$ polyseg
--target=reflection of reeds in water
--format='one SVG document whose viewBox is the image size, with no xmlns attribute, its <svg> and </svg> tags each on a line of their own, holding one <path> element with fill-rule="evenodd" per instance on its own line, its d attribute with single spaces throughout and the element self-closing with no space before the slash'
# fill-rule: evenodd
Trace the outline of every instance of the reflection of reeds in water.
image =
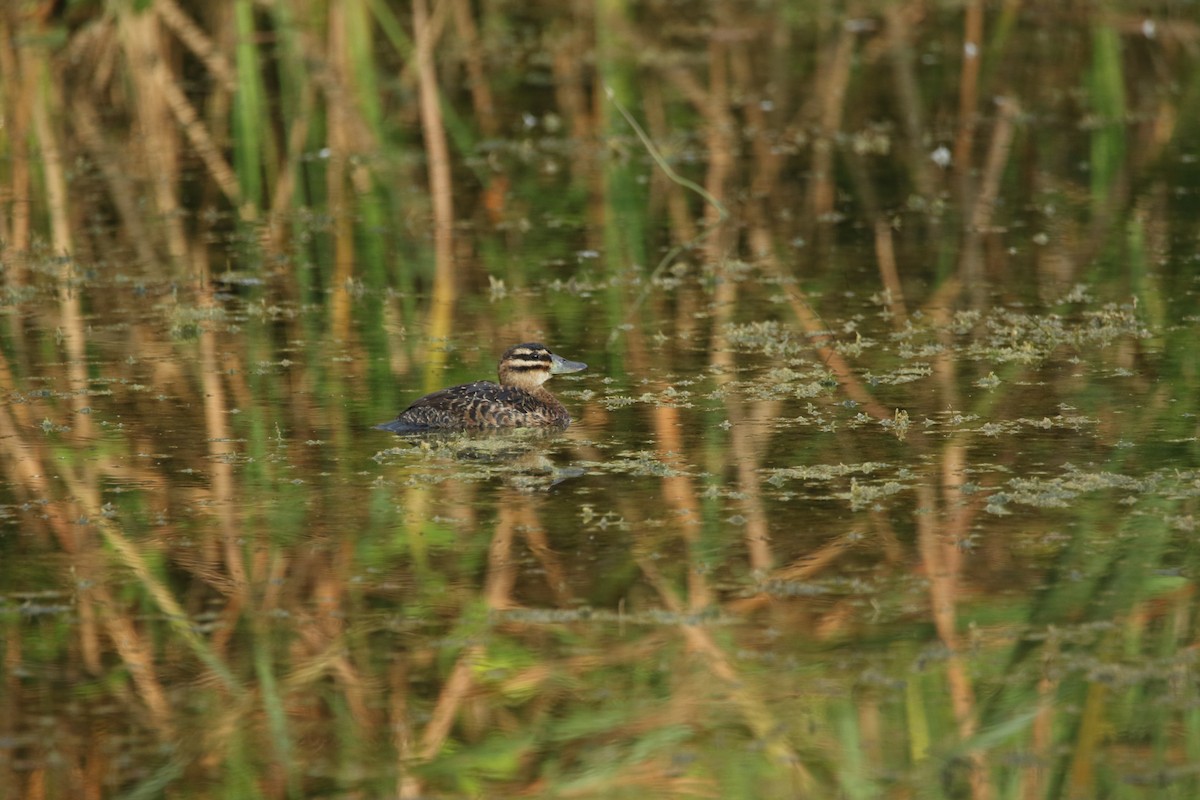
<svg viewBox="0 0 1200 800">
<path fill-rule="evenodd" d="M 436 42 L 424 0 L 414 0 L 413 13 L 422 128 L 433 209 L 433 234 L 435 246 L 435 269 L 428 335 L 435 340 L 448 337 L 456 294 L 456 272 L 454 262 L 453 241 L 454 212 L 450 171 L 450 158 L 441 110 L 441 97 L 434 65 L 433 53 Z M 438 383 L 445 350 L 432 352 L 426 379 L 426 390 L 433 390 Z"/>
<path fill-rule="evenodd" d="M 184 773 L 278 797 L 322 790 L 320 768 L 369 793 L 409 797 L 457 791 L 608 793 L 631 788 L 719 795 L 729 785 L 871 797 L 897 774 L 988 798 L 1017 783 L 1031 797 L 1115 786 L 1102 772 L 1106 731 L 1138 716 L 1069 660 L 1091 644 L 987 641 L 1085 619 L 1105 624 L 1095 648 L 1187 654 L 1190 590 L 1164 595 L 1155 587 L 1184 511 L 1167 502 L 1121 527 L 1106 546 L 1040 518 L 1021 524 L 1071 541 L 1055 568 L 1067 575 L 978 635 L 963 632 L 1000 580 L 973 572 L 964 548 L 985 524 L 986 462 L 1019 463 L 1025 448 L 967 428 L 946 437 L 786 427 L 810 398 L 746 396 L 749 354 L 729 331 L 765 316 L 808 346 L 803 356 L 837 383 L 811 402 L 819 415 L 852 400 L 872 424 L 949 408 L 991 419 L 1035 401 L 1013 367 L 983 396 L 970 391 L 977 356 L 960 357 L 962 296 L 985 310 L 981 280 L 1023 268 L 1009 252 L 1013 172 L 1034 173 L 1061 206 L 1047 254 L 1032 260 L 1047 293 L 1106 245 L 1095 229 L 1125 230 L 1135 291 L 1166 320 L 1170 292 L 1147 274 L 1172 246 L 1170 185 L 1135 173 L 1195 126 L 1168 95 L 1152 137 L 1129 136 L 1124 119 L 1137 81 L 1123 55 L 1121 25 L 1091 28 L 1087 56 L 1039 51 L 1047 85 L 1088 85 L 1099 121 L 1086 140 L 1093 168 L 1083 188 L 1037 159 L 1059 144 L 1022 115 L 1046 111 L 1041 93 L 1008 89 L 1009 33 L 988 41 L 984 3 L 947 18 L 921 4 L 892 4 L 866 29 L 855 20 L 748 12 L 723 2 L 692 27 L 622 3 L 543 12 L 547 51 L 509 53 L 528 28 L 493 15 L 477 23 L 469 2 L 415 2 L 408 21 L 381 2 L 185 5 L 160 0 L 78 24 L 0 13 L 0 87 L 4 100 L 0 236 L 13 313 L 0 355 L 0 387 L 16 398 L 42 379 L 62 394 L 0 406 L 0 454 L 23 538 L 5 545 L 63 554 L 56 585 L 75 605 L 52 635 L 16 616 L 5 624 L 4 723 L 22 734 L 45 684 L 12 675 L 25 663 L 74 676 L 80 706 L 102 695 L 119 727 L 150 733 L 180 758 L 147 757 L 150 789 Z M 442 340 L 481 348 L 517 329 L 571 331 L 593 347 L 626 322 L 609 351 L 606 377 L 664 396 L 685 371 L 711 394 L 698 409 L 664 403 L 616 411 L 573 398 L 588 425 L 644 445 L 658 472 L 639 476 L 629 497 L 598 467 L 578 496 L 451 480 L 401 488 L 373 466 L 360 431 L 392 413 L 397 394 L 445 382 Z M 899 500 L 813 524 L 766 481 L 768 466 L 871 458 L 920 462 Z M 929 336 L 931 378 L 912 391 L 871 384 L 848 347 L 835 297 L 852 282 L 860 297 L 882 289 L 891 334 Z M 897 580 L 920 578 L 895 626 L 886 657 L 904 663 L 884 679 L 852 660 L 872 595 L 811 599 L 802 591 L 864 567 Z M 535 126 L 555 112 L 578 139 L 600 134 L 612 152 L 536 129 L 469 169 L 512 182 L 503 202 L 454 176 L 478 141 L 509 134 L 526 108 Z M 599 89 L 606 84 L 647 127 L 675 170 L 731 211 L 731 221 L 650 162 Z M 111 784 L 93 750 L 63 744 L 61 782 L 76 796 Z M 1195 724 L 1179 662 L 1181 709 L 1157 710 L 1163 758 L 1190 759 L 1191 745 L 1170 732 Z M 612 572 L 596 574 L 575 501 L 598 507 Z M 895 115 L 887 157 L 846 151 L 856 128 Z M 838 214 L 863 230 L 878 276 L 867 285 L 836 224 Z M 227 303 L 208 282 L 232 266 L 265 283 Z M 921 60 L 946 29 L 975 54 L 932 67 Z M 39 750 L 30 776 L 5 765 L 0 784 L 33 788 L 56 768 Z M 951 197 L 928 154 L 944 140 L 954 145 Z M 532 92 L 508 61 L 544 68 L 555 86 Z M 587 605 L 646 606 L 613 622 L 587 619 Z M 1022 564 L 1004 536 L 995 536 L 987 564 Z M 1098 500 L 1078 527 L 1104 531 L 1112 508 Z M 1054 402 L 1074 400 L 1073 377 L 1038 386 Z M 1189 434 L 1161 397 L 1151 411 L 1182 438 Z M 1128 344 L 1110 365 L 1132 372 L 1143 354 Z M 603 252 L 593 262 L 563 257 L 579 243 Z M 511 609 L 562 613 L 553 619 L 489 615 Z M 588 459 L 602 466 L 609 441 L 597 437 Z M 906 210 L 949 201 L 945 217 Z M 482 298 L 487 276 L 511 292 Z M 22 300 L 46 284 L 51 304 Z M 659 239 L 682 249 L 660 263 Z M 1185 47 L 1157 57 L 1186 65 Z M 1140 702 L 1155 685 L 1130 682 Z"/>
</svg>

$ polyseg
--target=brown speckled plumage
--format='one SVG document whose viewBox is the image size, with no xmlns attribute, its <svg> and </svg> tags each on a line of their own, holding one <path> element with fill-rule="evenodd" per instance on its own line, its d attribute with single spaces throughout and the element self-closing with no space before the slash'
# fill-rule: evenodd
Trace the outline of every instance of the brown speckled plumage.
<svg viewBox="0 0 1200 800">
<path fill-rule="evenodd" d="M 543 385 L 552 375 L 580 371 L 586 368 L 586 364 L 564 360 L 537 342 L 512 346 L 503 355 L 498 366 L 500 384 L 487 381 L 478 381 L 437 391 L 416 400 L 394 420 L 376 427 L 398 433 L 410 433 L 426 431 L 451 431 L 522 427 L 567 427 L 571 421 L 568 411 Z"/>
</svg>

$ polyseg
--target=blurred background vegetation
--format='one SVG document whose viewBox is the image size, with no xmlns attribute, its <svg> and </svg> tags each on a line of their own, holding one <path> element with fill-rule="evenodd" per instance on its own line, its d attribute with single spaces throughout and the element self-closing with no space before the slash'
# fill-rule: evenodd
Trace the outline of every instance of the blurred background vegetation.
<svg viewBox="0 0 1200 800">
<path fill-rule="evenodd" d="M 1200 707 L 1196 669 L 1197 255 L 1200 238 L 1200 20 L 1194 3 L 871 2 L 316 0 L 12 0 L 0 8 L 0 464 L 0 628 L 0 798 L 573 796 L 834 797 L 1194 797 L 1200 790 Z M 505 345 L 534 338 L 593 369 L 555 383 L 579 422 L 565 439 L 482 449 L 396 441 L 370 430 L 425 389 L 488 376 Z"/>
</svg>

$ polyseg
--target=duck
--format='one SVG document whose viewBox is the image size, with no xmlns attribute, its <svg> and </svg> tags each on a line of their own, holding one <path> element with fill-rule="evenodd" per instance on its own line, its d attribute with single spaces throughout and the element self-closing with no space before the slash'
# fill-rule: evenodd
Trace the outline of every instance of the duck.
<svg viewBox="0 0 1200 800">
<path fill-rule="evenodd" d="M 499 383 L 479 381 L 442 389 L 419 398 L 393 420 L 375 427 L 398 434 L 443 431 L 473 431 L 510 428 L 567 428 L 571 421 L 569 412 L 543 384 L 554 375 L 580 372 L 588 368 L 585 363 L 568 360 L 552 352 L 541 343 L 531 342 L 512 346 L 505 351 L 498 364 Z"/>
</svg>

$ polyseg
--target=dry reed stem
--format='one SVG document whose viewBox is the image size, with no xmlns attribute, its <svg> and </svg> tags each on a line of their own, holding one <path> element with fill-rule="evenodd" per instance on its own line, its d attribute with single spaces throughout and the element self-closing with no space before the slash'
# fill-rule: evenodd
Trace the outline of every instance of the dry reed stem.
<svg viewBox="0 0 1200 800">
<path fill-rule="evenodd" d="M 26 69 L 18 50 L 15 37 L 9 26 L 9 15 L 0 13 L 0 95 L 8 100 L 4 113 L 4 122 L 8 129 L 5 133 L 9 150 L 10 181 L 7 190 L 0 185 L 0 209 L 7 209 L 10 217 L 0 213 L 0 241 L 4 241 L 5 280 L 14 286 L 25 283 L 24 260 L 13 255 L 29 251 L 31 228 L 31 179 L 28 144 L 32 98 L 35 87 L 35 74 Z"/>
<path fill-rule="evenodd" d="M 996 100 L 998 116 L 985 163 L 980 190 L 969 211 L 970 232 L 980 234 L 989 228 L 1005 167 L 1007 163 L 1014 132 L 1015 122 L 1020 112 L 1020 103 L 1011 97 L 1001 97 Z"/>
<path fill-rule="evenodd" d="M 1098 680 L 1092 680 L 1087 683 L 1086 693 L 1070 756 L 1070 765 L 1062 796 L 1070 798 L 1087 798 L 1099 796 L 1097 768 L 1100 746 L 1105 737 L 1110 734 L 1110 726 L 1107 720 L 1111 690 L 1106 684 Z"/>
<path fill-rule="evenodd" d="M 205 165 L 209 174 L 231 204 L 238 209 L 242 219 L 249 220 L 254 218 L 253 206 L 242 207 L 240 186 L 234 171 L 225 159 L 208 127 L 202 120 L 165 64 L 160 60 L 153 65 L 151 74 L 167 105 L 182 130 Z"/>
<path fill-rule="evenodd" d="M 950 654 L 946 662 L 946 675 L 952 707 L 957 724 L 960 742 L 968 742 L 977 730 L 973 685 L 960 651 L 956 625 L 956 611 L 960 566 L 957 542 L 951 540 L 939 527 L 937 521 L 941 516 L 932 486 L 924 484 L 917 487 L 917 504 L 928 512 L 917 516 L 918 536 L 918 549 L 929 583 L 932 621 L 940 639 Z M 981 754 L 972 753 L 973 766 L 971 781 L 973 799 L 984 800 L 990 796 Z"/>
<path fill-rule="evenodd" d="M 346 167 L 355 142 L 352 128 L 356 116 L 347 102 L 331 102 L 327 114 L 327 139 L 330 153 L 326 168 L 328 200 L 333 219 L 334 261 L 330 318 L 332 335 L 336 340 L 349 341 L 351 336 L 351 284 L 354 272 L 355 252 L 355 235 L 350 213 L 351 196 L 347 188 Z M 329 6 L 327 39 L 330 79 L 338 88 L 338 97 L 347 101 L 345 87 L 351 70 L 345 5 L 339 3 Z"/>
<path fill-rule="evenodd" d="M 847 396 L 863 407 L 864 412 L 880 420 L 890 420 L 894 418 L 894 413 L 874 399 L 873 395 L 864 387 L 846 361 L 835 349 L 817 342 L 831 339 L 831 334 L 809 304 L 802 290 L 794 286 L 784 288 L 789 304 L 801 327 L 814 341 L 812 346 L 821 362 L 830 370 Z M 783 275 L 773 256 L 765 260 L 776 274 Z"/>
<path fill-rule="evenodd" d="M 892 74 L 896 88 L 896 94 L 908 152 L 908 162 L 913 181 L 918 193 L 924 198 L 932 198 L 936 192 L 936 183 L 931 163 L 922 146 L 926 130 L 925 114 L 914 66 L 916 60 L 912 44 L 913 38 L 910 17 L 920 13 L 920 4 L 885 3 L 883 11 L 889 55 L 893 64 Z"/>
<path fill-rule="evenodd" d="M 708 629 L 699 624 L 680 624 L 679 629 L 690 648 L 704 657 L 704 664 L 725 686 L 734 705 L 738 707 L 746 724 L 766 752 L 776 763 L 790 768 L 800 788 L 806 791 L 815 787 L 815 781 L 784 733 L 787 725 L 776 717 L 768 703 L 753 690 L 754 682 L 742 676 L 722 648 L 713 639 Z M 637 554 L 635 559 L 643 573 L 659 594 L 664 606 L 671 612 L 682 617 L 685 612 L 683 606 L 652 560 Z"/>
<path fill-rule="evenodd" d="M 12 413 L 13 407 L 0 407 L 0 445 L 8 459 L 4 474 L 17 479 L 10 481 L 15 495 L 27 499 L 49 498 L 51 494 L 47 476 L 53 473 L 44 466 L 50 461 L 42 444 L 24 440 L 21 430 L 28 425 L 20 425 Z M 100 586 L 100 581 L 93 577 L 93 561 L 80 555 L 82 548 L 88 544 L 68 518 L 78 519 L 80 515 L 63 509 L 61 504 L 48 504 L 42 513 L 50 531 L 63 551 L 75 557 L 73 565 L 79 586 Z M 97 589 L 80 589 L 77 605 L 80 652 L 84 666 L 91 674 L 98 675 L 102 670 L 99 627 L 91 597 Z M 0 385 L 12 389 L 14 385 L 7 358 L 0 352 L 0 373 L 5 381 Z M 99 509 L 94 507 L 87 510 L 93 517 Z M 62 473 L 70 480 L 71 474 L 63 469 Z M 88 496 L 99 495 L 93 491 Z M 84 494 L 72 492 L 77 496 Z"/>
<path fill-rule="evenodd" d="M 576 141 L 586 141 L 594 136 L 594 121 L 590 114 L 584 83 L 586 79 L 579 58 L 581 47 L 580 40 L 585 36 L 577 27 L 571 27 L 564 32 L 558 32 L 550 41 L 556 108 L 566 121 L 572 136 Z M 573 159 L 572 168 L 577 170 L 578 164 Z"/>
<path fill-rule="evenodd" d="M 354 152 L 377 153 L 383 146 L 375 135 L 370 125 L 359 111 L 357 101 L 346 89 L 348 82 L 343 76 L 349 74 L 350 68 L 345 54 L 339 56 L 339 48 L 345 49 L 345 43 L 336 38 L 335 26 L 345 27 L 341 20 L 341 4 L 335 4 L 330 9 L 328 32 L 325 42 L 329 51 L 321 50 L 318 41 L 312 36 L 301 34 L 298 38 L 303 54 L 304 63 L 309 71 L 306 77 L 321 89 L 329 108 L 328 115 L 332 118 L 335 114 L 342 120 L 347 144 Z"/>
<path fill-rule="evenodd" d="M 729 90 L 725 60 L 725 49 L 722 43 L 714 39 L 709 44 L 709 89 L 703 93 L 704 102 L 702 112 L 706 119 L 707 147 L 709 158 L 705 181 L 705 190 L 716 203 L 724 204 L 726 186 L 732 167 L 732 121 L 728 112 Z M 729 231 L 727 227 L 723 229 L 710 229 L 711 235 L 705 240 L 704 249 L 707 261 L 716 279 L 712 300 L 713 318 L 709 349 L 711 365 L 716 369 L 719 380 L 727 380 L 727 374 L 734 369 L 732 350 L 728 345 L 725 334 L 736 305 L 738 290 L 737 283 L 721 273 L 728 247 Z M 711 222 L 720 218 L 720 212 L 711 201 L 705 206 L 706 221 Z"/>
<path fill-rule="evenodd" d="M 138 691 L 138 696 L 145 705 L 153 725 L 166 740 L 175 739 L 175 720 L 166 692 L 156 673 L 153 651 L 128 617 L 116 611 L 116 600 L 109 595 L 107 589 L 93 588 L 92 592 L 99 603 L 106 611 L 102 613 L 102 620 L 107 632 Z"/>
<path fill-rule="evenodd" d="M 396 770 L 397 780 L 396 793 L 398 800 L 419 800 L 423 795 L 421 782 L 410 769 L 415 743 L 413 739 L 413 728 L 408 707 L 409 679 L 407 662 L 403 653 L 398 653 L 388 670 L 389 701 L 388 712 L 388 727 L 392 734 L 391 738 L 396 756 Z"/>
<path fill-rule="evenodd" d="M 1060 686 L 1056 671 L 1044 668 L 1037 684 L 1038 708 L 1032 724 L 1030 752 L 1036 757 L 1030 767 L 1022 772 L 1019 785 L 1019 797 L 1038 798 L 1046 796 L 1045 788 L 1050 771 L 1047 766 L 1052 762 L 1052 749 L 1056 747 L 1055 738 L 1056 719 L 1054 710 Z M 1043 646 L 1043 666 L 1053 663 L 1060 657 L 1058 641 L 1053 637 L 1048 637 Z"/>
<path fill-rule="evenodd" d="M 373 688 L 372 682 L 363 678 L 361 673 L 354 665 L 346 653 L 346 643 L 340 636 L 337 642 L 339 651 L 333 662 L 333 673 L 337 678 L 350 717 L 366 739 L 373 738 L 377 725 L 377 717 L 368 701 L 368 695 Z"/>
<path fill-rule="evenodd" d="M 983 237 L 990 227 L 996 200 L 998 196 L 1002 177 L 1008 158 L 1014 133 L 1015 121 L 1019 113 L 1019 104 L 1011 98 L 998 98 L 997 103 L 999 112 L 987 155 L 980 189 L 969 209 L 967 217 L 968 222 L 959 271 L 963 284 L 970 290 L 975 307 L 981 307 L 985 301 L 982 248 Z"/>
<path fill-rule="evenodd" d="M 237 497 L 232 459 L 237 456 L 237 448 L 231 441 L 231 434 L 227 418 L 228 411 L 222 374 L 216 351 L 216 334 L 205 327 L 199 335 L 200 363 L 200 379 L 202 387 L 205 429 L 208 437 L 207 447 L 211 470 L 212 499 L 221 530 L 225 564 L 228 571 L 233 596 L 239 596 L 248 591 L 248 583 L 243 564 L 234 514 L 234 503 Z M 205 305 L 213 305 L 215 301 L 208 297 Z"/>
<path fill-rule="evenodd" d="M 67 186 L 58 134 L 52 125 L 47 95 L 57 83 L 50 76 L 50 70 L 44 51 L 28 47 L 21 52 L 22 73 L 29 76 L 32 90 L 29 94 L 34 130 L 42 150 L 42 160 L 45 178 L 45 194 L 51 221 L 51 242 L 53 252 L 59 256 L 69 258 L 74 251 L 69 220 Z M 69 278 L 69 262 L 65 261 L 60 279 L 65 284 Z"/>
<path fill-rule="evenodd" d="M 102 619 L 109 636 L 125 664 L 142 700 L 147 706 L 153 723 L 165 738 L 174 738 L 174 716 L 162 685 L 156 674 L 153 652 L 128 617 L 115 611 L 119 604 L 106 587 L 95 585 L 89 591 L 97 605 L 107 610 Z M 222 688 L 237 693 L 237 688 L 228 672 L 194 630 L 184 610 L 165 586 L 152 575 L 141 554 L 109 518 L 99 517 L 95 522 L 102 537 L 121 563 L 133 572 L 142 586 L 148 591 L 172 628 L 209 667 L 205 675 L 210 679 L 218 679 Z"/>
<path fill-rule="evenodd" d="M 463 650 L 443 685 L 422 736 L 418 756 L 421 761 L 429 762 L 438 755 L 449 736 L 458 710 L 474 685 L 473 676 L 474 664 L 484 658 L 485 651 L 482 645 L 471 645 Z"/>
<path fill-rule="evenodd" d="M 291 666 L 282 684 L 287 694 L 301 694 L 312 691 L 313 686 L 324 679 L 334 671 L 336 663 L 346 643 L 338 636 L 330 637 L 320 629 L 319 621 L 311 613 L 305 620 L 305 624 L 297 626 L 297 633 L 304 646 L 295 648 L 291 658 Z"/>
<path fill-rule="evenodd" d="M 287 230 L 285 220 L 288 212 L 296 201 L 295 193 L 304 147 L 309 131 L 309 117 L 312 108 L 313 94 L 310 83 L 305 82 L 300 89 L 301 97 L 300 104 L 303 110 L 300 115 L 291 121 L 287 136 L 285 162 L 281 165 L 278 178 L 271 194 L 271 204 L 267 219 L 265 241 L 267 249 L 275 254 L 283 251 Z"/>
<path fill-rule="evenodd" d="M 761 476 L 758 470 L 759 457 L 765 450 L 753 441 L 755 425 L 748 425 L 743 405 L 734 399 L 734 392 L 726 392 L 725 403 L 732 426 L 729 431 L 731 448 L 737 474 L 738 488 L 743 497 L 741 504 L 745 512 L 746 521 L 743 533 L 751 567 L 754 571 L 765 572 L 774 567 L 774 557 L 771 547 L 770 529 L 761 490 Z M 760 408 L 773 416 L 778 414 L 780 401 L 765 401 Z"/>
<path fill-rule="evenodd" d="M 770 575 L 770 580 L 797 581 L 802 581 L 813 577 L 823 571 L 854 546 L 853 542 L 849 539 L 840 537 L 774 571 Z"/>
<path fill-rule="evenodd" d="M 225 91 L 231 94 L 236 93 L 237 89 L 236 69 L 208 36 L 174 0 L 154 0 L 154 10 L 162 21 L 199 60 L 204 63 L 209 72 Z"/>
<path fill-rule="evenodd" d="M 456 27 L 468 76 L 468 87 L 472 97 L 476 121 L 484 138 L 494 138 L 499 130 L 495 110 L 495 105 L 488 80 L 488 72 L 483 60 L 484 49 L 481 43 L 469 0 L 449 0 L 455 19 Z"/>
<path fill-rule="evenodd" d="M 157 263 L 157 256 L 151 243 L 151 234 L 142 223 L 143 213 L 138 207 L 136 188 L 131 178 L 131 170 L 117 151 L 105 140 L 95 108 L 90 98 L 78 93 L 72 100 L 74 128 L 86 148 L 101 171 L 115 205 L 141 264 L 147 268 Z"/>
<path fill-rule="evenodd" d="M 27 629 L 17 619 L 9 618 L 0 630 L 4 642 L 3 657 L 0 667 L 3 671 L 3 690 L 0 694 L 0 734 L 9 742 L 17 741 L 20 704 L 18 700 L 24 679 L 20 677 L 25 657 L 23 632 Z M 6 747 L 0 754 L 0 787 L 15 787 L 17 783 L 16 761 L 12 747 Z M 0 798 L 7 800 L 16 795 L 10 795 L 6 789 L 0 789 Z M 0 20 L 0 32 L 3 32 L 2 18 Z"/>
<path fill-rule="evenodd" d="M 31 771 L 18 797 L 22 800 L 47 800 L 48 796 L 47 792 L 46 781 L 47 769 L 42 766 Z"/>
<path fill-rule="evenodd" d="M 966 208 L 970 202 L 970 170 L 976 121 L 977 97 L 983 34 L 983 10 L 981 0 L 968 0 L 964 19 L 963 58 L 959 91 L 959 124 L 954 151 L 954 164 L 959 173 L 962 189 L 960 200 Z"/>
<path fill-rule="evenodd" d="M 66 174 L 58 134 L 52 123 L 48 102 L 58 99 L 49 71 L 49 66 L 44 51 L 26 51 L 28 60 L 23 66 L 39 77 L 39 82 L 45 90 L 35 93 L 32 111 L 34 127 L 42 146 L 47 199 L 50 209 L 53 250 L 60 259 L 58 282 L 60 323 L 67 360 L 68 379 L 71 390 L 71 406 L 76 413 L 75 426 L 82 437 L 91 438 L 93 429 L 92 417 L 84 411 L 87 407 L 88 378 L 82 309 L 79 296 L 73 287 L 73 244 Z"/>
<path fill-rule="evenodd" d="M 700 544 L 700 505 L 692 479 L 686 474 L 664 476 L 661 480 L 662 495 L 676 520 L 679 533 L 688 546 L 689 559 Z M 686 449 L 680 433 L 683 428 L 678 409 L 668 406 L 657 406 L 652 411 L 655 448 L 659 459 L 674 470 L 683 471 L 687 467 L 682 455 Z M 711 606 L 715 600 L 702 570 L 689 567 L 687 574 L 689 609 L 695 612 Z"/>
<path fill-rule="evenodd" d="M 654 171 L 653 176 L 653 187 L 661 186 L 666 195 L 666 206 L 674 241 L 678 244 L 693 243 L 699 236 L 694 217 L 688 203 L 688 194 L 685 189 L 660 171 Z M 642 105 L 646 120 L 648 133 L 653 141 L 660 142 L 667 142 L 671 131 L 667 115 L 665 101 L 659 80 L 648 80 L 642 87 L 643 100 Z"/>
<path fill-rule="evenodd" d="M 887 293 L 887 304 L 894 328 L 901 329 L 905 326 L 908 317 L 904 300 L 903 288 L 898 272 L 895 256 L 891 224 L 887 220 L 877 219 L 875 225 L 875 248 L 882 283 Z"/>
<path fill-rule="evenodd" d="M 127 6 L 118 15 L 119 41 L 130 65 L 129 74 L 134 90 L 133 109 L 137 122 L 136 132 L 142 139 L 140 150 L 147 163 L 143 167 L 154 196 L 160 224 L 165 231 L 168 254 L 178 264 L 185 264 L 189 251 L 189 240 L 183 225 L 184 217 L 180 204 L 179 189 L 181 182 L 182 148 L 178 131 L 172 121 L 168 96 L 159 73 L 166 69 L 164 62 L 166 48 L 162 31 L 156 16 L 137 12 Z"/>
<path fill-rule="evenodd" d="M 819 104 L 818 132 L 812 146 L 812 158 L 809 207 L 813 217 L 819 220 L 834 211 L 836 197 L 836 184 L 834 178 L 834 139 L 841 126 L 844 112 L 845 95 L 849 80 L 857 36 L 849 26 L 842 25 L 835 43 L 825 48 L 815 90 Z"/>
<path fill-rule="evenodd" d="M 143 556 L 136 546 L 120 531 L 112 520 L 97 513 L 94 520 L 105 542 L 114 552 L 119 562 L 134 573 L 141 585 L 149 594 L 177 635 L 187 642 L 194 652 L 212 659 L 212 651 L 192 626 L 189 616 L 175 598 L 168 587 L 152 574 Z M 209 665 L 211 676 L 220 680 L 220 685 L 226 690 L 237 693 L 239 689 L 224 666 L 214 659 Z"/>
<path fill-rule="evenodd" d="M 310 655 L 293 657 L 292 668 L 283 682 L 285 695 L 303 695 L 316 683 L 328 675 L 334 678 L 340 688 L 350 716 L 362 734 L 368 738 L 376 726 L 376 718 L 366 698 L 371 687 L 348 658 L 345 631 L 335 613 L 333 601 L 318 602 L 327 612 L 310 619 L 310 623 L 299 627 L 296 632 Z M 331 590 L 332 580 L 322 580 L 313 594 L 342 594 Z M 337 579 L 339 588 L 344 581 Z"/>
<path fill-rule="evenodd" d="M 946 662 L 946 677 L 960 741 L 967 742 L 975 735 L 978 726 L 973 685 L 960 651 L 956 622 L 956 611 L 961 574 L 962 555 L 958 545 L 966 530 L 970 512 L 963 508 L 962 482 L 965 478 L 967 458 L 965 442 L 952 440 L 942 451 L 940 475 L 934 478 L 933 467 L 929 472 L 930 478 L 917 486 L 917 506 L 927 511 L 917 516 L 918 550 L 929 584 L 931 616 L 939 637 L 951 655 Z M 946 407 L 957 408 L 958 395 L 953 348 L 947 347 L 942 354 L 934 359 L 934 377 Z M 979 752 L 971 752 L 968 756 L 971 765 L 969 782 L 973 800 L 989 800 L 991 792 L 984 755 Z M 933 309 L 934 322 L 949 318 L 948 308 Z M 941 506 L 933 487 L 939 482 L 942 488 Z M 940 337 L 948 336 L 944 327 Z"/>
<path fill-rule="evenodd" d="M 883 738 L 891 736 L 891 727 L 885 734 L 884 715 L 880 707 L 885 698 L 859 691 L 856 704 L 856 710 L 859 733 L 858 739 L 861 753 L 866 763 L 872 765 L 882 765 L 887 763 Z M 889 738 L 888 747 L 889 751 L 892 743 Z"/>
<path fill-rule="evenodd" d="M 565 568 L 550 544 L 535 508 L 527 505 L 519 497 L 516 502 L 519 509 L 520 530 L 530 550 L 541 565 L 544 572 L 546 582 L 559 605 L 565 608 L 574 607 L 575 597 L 570 590 L 571 583 Z"/>
<path fill-rule="evenodd" d="M 19 423 L 13 414 L 14 409 L 21 406 L 0 406 L 0 448 L 8 462 L 5 472 L 14 495 L 25 503 L 49 496 L 47 473 L 43 468 L 40 455 L 41 448 L 30 442 L 25 441 L 21 429 L 29 427 Z M 46 507 L 46 519 L 53 533 L 66 552 L 73 552 L 73 539 L 69 534 L 71 525 L 50 507 Z M 0 352 L 0 374 L 4 376 L 1 384 L 7 392 L 14 390 L 7 357 Z"/>
<path fill-rule="evenodd" d="M 734 170 L 734 160 L 738 145 L 735 128 L 735 119 L 730 109 L 731 95 L 728 48 L 724 42 L 714 37 L 709 44 L 709 84 L 706 99 L 708 166 L 705 183 L 709 201 L 705 206 L 705 223 L 711 229 L 723 220 L 729 186 Z M 720 266 L 731 245 L 731 228 L 727 226 L 712 230 L 712 234 L 706 242 L 710 263 Z M 732 281 L 726 280 L 726 284 L 732 285 Z"/>
<path fill-rule="evenodd" d="M 733 366 L 732 351 L 725 339 L 725 332 L 737 302 L 738 284 L 728 276 L 720 274 L 725 255 L 732 246 L 733 230 L 731 226 L 721 226 L 728 187 L 733 172 L 736 147 L 734 118 L 730 110 L 730 53 L 726 42 L 714 36 L 709 45 L 709 89 L 705 94 L 709 160 L 705 186 L 710 201 L 706 206 L 706 221 L 711 234 L 705 245 L 710 263 L 714 265 L 718 279 L 713 298 L 714 316 L 710 346 L 711 362 L 717 369 L 716 379 L 719 384 L 728 383 Z M 744 534 L 750 561 L 755 569 L 769 569 L 773 561 L 770 545 L 770 537 L 756 472 L 756 456 L 748 440 L 750 433 L 744 423 L 744 408 L 731 393 L 726 393 L 725 403 L 731 424 L 731 443 L 738 472 L 739 489 L 745 493 L 744 507 L 747 519 Z M 719 17 L 728 19 L 732 13 L 728 4 L 722 4 L 718 10 Z"/>
<path fill-rule="evenodd" d="M 488 569 L 483 592 L 483 600 L 490 609 L 502 610 L 513 607 L 512 590 L 516 582 L 517 570 L 516 563 L 512 552 L 515 536 L 517 508 L 521 505 L 523 499 L 510 489 L 498 505 L 498 517 L 487 555 Z"/>
<path fill-rule="evenodd" d="M 432 338 L 448 337 L 457 293 L 453 245 L 454 214 L 449 150 L 440 105 L 440 94 L 433 56 L 436 41 L 433 37 L 426 0 L 413 0 L 413 11 L 415 38 L 415 64 L 418 78 L 420 114 L 427 159 L 428 178 L 433 207 L 435 250 L 435 272 L 428 333 Z M 428 365 L 427 388 L 432 388 L 445 363 L 445 350 L 434 349 Z"/>
<path fill-rule="evenodd" d="M 431 11 L 426 8 L 427 29 L 430 39 L 435 42 L 440 41 L 445 29 L 450 13 L 450 2 L 436 2 Z M 416 45 L 414 32 L 413 50 L 409 52 L 410 57 L 401 70 L 397 79 L 399 83 L 407 88 L 415 86 L 419 89 L 419 68 L 415 56 Z"/>
<path fill-rule="evenodd" d="M 749 189 L 751 198 L 756 199 L 772 196 L 777 190 L 780 171 L 785 159 L 775 149 L 768 137 L 769 123 L 766 112 L 761 102 L 749 102 L 742 105 L 750 136 L 752 175 Z M 738 95 L 742 97 L 754 97 L 761 92 L 749 48 L 743 43 L 731 48 L 730 64 Z"/>
</svg>

